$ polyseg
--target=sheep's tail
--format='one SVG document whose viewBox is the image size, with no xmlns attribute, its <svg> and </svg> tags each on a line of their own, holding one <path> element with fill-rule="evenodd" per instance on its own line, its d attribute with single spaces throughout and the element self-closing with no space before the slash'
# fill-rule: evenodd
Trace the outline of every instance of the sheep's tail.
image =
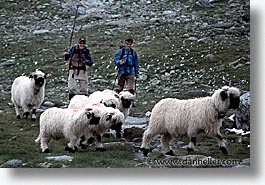
<svg viewBox="0 0 265 185">
<path fill-rule="evenodd" d="M 38 139 L 35 139 L 35 143 L 38 143 L 39 142 L 41 138 L 40 135 L 36 138 Z"/>
</svg>

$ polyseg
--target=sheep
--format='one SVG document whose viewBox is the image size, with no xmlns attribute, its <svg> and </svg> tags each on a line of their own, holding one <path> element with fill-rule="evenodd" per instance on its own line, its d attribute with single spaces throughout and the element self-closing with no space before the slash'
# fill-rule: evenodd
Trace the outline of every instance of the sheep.
<svg viewBox="0 0 265 185">
<path fill-rule="evenodd" d="M 130 110 L 133 104 L 134 98 L 135 98 L 133 94 L 128 91 L 122 91 L 118 94 L 114 91 L 107 89 L 102 91 L 97 91 L 93 93 L 89 96 L 88 101 L 94 103 L 103 103 L 106 107 L 110 107 L 117 108 L 123 113 L 125 118 L 127 118 L 130 112 Z"/>
<path fill-rule="evenodd" d="M 18 119 L 22 118 L 20 117 L 19 108 L 22 107 L 24 112 L 23 116 L 26 120 L 27 119 L 30 113 L 31 108 L 32 110 L 32 120 L 36 120 L 36 109 L 38 109 L 44 100 L 45 93 L 46 75 L 45 73 L 40 70 L 37 69 L 36 71 L 32 73 L 29 77 L 23 76 L 17 77 L 14 81 L 12 85 L 11 92 L 11 100 L 13 103 L 15 107 L 16 115 L 17 119 Z"/>
<path fill-rule="evenodd" d="M 152 110 L 152 112 L 147 130 L 143 134 L 142 144 L 140 148 L 145 156 L 147 156 L 149 149 L 149 145 L 153 137 L 159 134 L 162 135 L 161 141 L 163 149 L 166 155 L 174 155 L 173 151 L 170 149 L 169 142 L 173 137 L 178 138 L 187 135 L 190 140 L 189 144 L 187 148 L 188 152 L 193 151 L 196 144 L 196 135 L 200 130 L 204 131 L 210 135 L 217 137 L 220 150 L 225 154 L 229 153 L 228 152 L 224 140 L 220 132 L 220 128 L 222 123 L 222 120 L 225 116 L 226 112 L 230 109 L 234 109 L 238 108 L 240 101 L 240 92 L 238 88 L 225 86 L 220 89 L 216 90 L 212 96 L 205 97 L 185 100 L 182 100 L 170 98 L 162 99 L 156 104 Z"/>
<path fill-rule="evenodd" d="M 118 106 L 119 98 L 118 94 L 113 91 L 109 90 L 105 90 L 103 91 L 97 91 L 93 93 L 89 96 L 89 101 L 95 103 L 103 103 L 106 107 L 110 107 L 117 108 Z"/>
<path fill-rule="evenodd" d="M 77 146 L 79 139 L 88 129 L 90 125 L 97 125 L 100 120 L 100 112 L 98 108 L 92 108 L 94 109 L 89 108 L 80 110 L 78 109 L 63 109 L 54 107 L 44 111 L 40 117 L 40 130 L 39 135 L 35 141 L 36 143 L 40 141 L 41 142 L 40 146 L 43 153 L 50 153 L 48 146 L 49 141 L 52 139 L 59 139 L 64 137 L 70 140 L 70 141 L 65 148 L 66 151 L 73 152 L 77 151 Z"/>
<path fill-rule="evenodd" d="M 95 141 L 95 145 L 96 151 L 106 151 L 101 141 L 102 137 L 106 132 L 107 130 L 112 129 L 116 131 L 117 135 L 117 137 L 120 137 L 121 128 L 124 121 L 124 115 L 117 109 L 115 109 L 111 107 L 105 107 L 101 108 L 102 111 L 100 123 L 96 126 L 92 127 L 90 127 L 82 138 L 80 142 L 81 147 L 84 148 L 85 148 L 94 141 Z"/>
<path fill-rule="evenodd" d="M 80 142 L 81 148 L 85 148 L 95 140 L 96 150 L 100 151 L 104 151 L 103 145 L 101 142 L 101 138 L 104 134 L 109 129 L 115 130 L 117 139 L 121 137 L 122 127 L 123 122 L 124 124 L 124 115 L 117 109 L 115 109 L 111 107 L 106 107 L 104 104 L 100 103 L 91 103 L 88 97 L 83 95 L 77 95 L 72 98 L 68 107 L 68 108 L 72 109 L 74 108 L 78 109 L 91 108 L 95 108 L 95 107 L 99 108 L 101 117 L 99 124 L 96 126 L 90 126 L 86 133 L 82 136 Z"/>
<path fill-rule="evenodd" d="M 130 110 L 133 104 L 133 102 L 135 98 L 135 96 L 131 93 L 128 91 L 121 91 L 119 94 L 119 103 L 118 108 L 124 115 L 125 119 L 127 118 L 130 112 Z"/>
<path fill-rule="evenodd" d="M 88 106 L 92 106 L 93 104 L 87 96 L 83 95 L 75 95 L 71 100 L 68 106 L 68 109 L 83 109 Z M 94 103 L 95 105 L 97 104 L 98 106 L 102 106 L 98 103 Z M 103 104 L 101 105 L 105 107 Z"/>
</svg>

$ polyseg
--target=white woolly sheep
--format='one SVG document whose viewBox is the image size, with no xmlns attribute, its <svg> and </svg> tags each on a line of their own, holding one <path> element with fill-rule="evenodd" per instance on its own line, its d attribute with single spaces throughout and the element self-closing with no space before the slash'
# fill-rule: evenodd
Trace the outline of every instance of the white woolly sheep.
<svg viewBox="0 0 265 185">
<path fill-rule="evenodd" d="M 87 96 L 83 95 L 75 95 L 71 100 L 68 106 L 68 109 L 84 109 L 85 107 L 92 106 L 93 103 L 91 102 Z M 98 105 L 96 106 L 100 106 L 99 103 L 94 103 Z M 103 104 L 101 105 L 105 107 Z"/>
<path fill-rule="evenodd" d="M 45 73 L 40 70 L 36 70 L 36 71 L 32 73 L 29 77 L 23 76 L 17 77 L 14 81 L 12 85 L 11 92 L 11 100 L 14 104 L 17 118 L 20 119 L 20 117 L 19 108 L 22 107 L 24 112 L 23 117 L 26 119 L 29 115 L 32 108 L 32 120 L 36 120 L 36 109 L 38 109 L 44 100 L 45 92 L 46 77 Z"/>
<path fill-rule="evenodd" d="M 101 103 L 91 103 L 88 97 L 83 95 L 77 95 L 72 98 L 68 107 L 69 108 L 73 109 L 74 108 L 80 109 L 89 108 L 93 108 L 97 107 L 99 109 L 101 117 L 99 124 L 95 126 L 90 126 L 86 133 L 81 138 L 80 144 L 82 148 L 85 148 L 94 141 L 94 137 L 96 140 L 96 150 L 104 151 L 103 146 L 101 142 L 101 138 L 106 132 L 109 129 L 115 130 L 116 134 L 116 137 L 120 138 L 121 137 L 121 133 L 122 125 L 124 121 L 124 115 L 117 109 L 115 109 L 111 107 L 107 107 Z"/>
<path fill-rule="evenodd" d="M 163 99 L 156 104 L 153 109 L 150 119 L 149 125 L 147 129 L 144 133 L 141 148 L 145 156 L 149 153 L 149 145 L 153 137 L 159 134 L 162 135 L 161 144 L 162 142 L 162 147 L 166 155 L 174 155 L 173 151 L 170 149 L 169 142 L 173 137 L 178 138 L 187 135 L 190 140 L 187 150 L 189 152 L 193 151 L 196 144 L 196 134 L 202 130 L 209 134 L 217 137 L 220 150 L 225 154 L 227 154 L 226 146 L 220 131 L 222 120 L 229 109 L 234 109 L 238 108 L 240 100 L 240 93 L 238 89 L 233 87 L 224 86 L 222 89 L 216 90 L 214 94 L 210 97 L 206 97 L 186 100 L 182 100 L 170 98 Z"/>
<path fill-rule="evenodd" d="M 41 148 L 42 152 L 46 153 L 50 153 L 50 150 L 48 148 L 48 144 L 51 139 L 59 139 L 64 137 L 70 140 L 65 149 L 66 151 L 73 152 L 77 151 L 77 147 L 80 137 L 86 133 L 90 125 L 96 125 L 99 123 L 101 114 L 98 108 L 91 108 L 79 110 L 80 109 L 63 109 L 54 107 L 46 110 L 45 112 L 41 114 L 40 119 L 40 132 L 38 137 L 34 142 L 41 142 Z"/>
<path fill-rule="evenodd" d="M 109 90 L 106 90 L 102 91 L 97 91 L 93 93 L 89 96 L 89 101 L 93 103 L 101 103 L 105 105 L 106 107 L 110 107 L 117 108 L 118 106 L 119 98 L 118 94 L 113 91 Z"/>
<path fill-rule="evenodd" d="M 125 119 L 127 118 L 130 112 L 131 107 L 132 107 L 135 96 L 128 91 L 121 91 L 119 94 L 119 103 L 118 108 L 124 115 Z"/>
</svg>

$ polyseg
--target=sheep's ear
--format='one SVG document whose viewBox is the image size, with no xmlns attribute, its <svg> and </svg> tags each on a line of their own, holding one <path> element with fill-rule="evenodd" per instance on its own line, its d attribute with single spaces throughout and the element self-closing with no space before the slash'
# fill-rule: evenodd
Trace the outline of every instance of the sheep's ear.
<svg viewBox="0 0 265 185">
<path fill-rule="evenodd" d="M 123 95 L 121 98 L 122 102 L 124 99 Z"/>
<path fill-rule="evenodd" d="M 108 114 L 106 120 L 107 121 L 109 121 L 112 117 L 113 116 Z"/>
<path fill-rule="evenodd" d="M 222 101 L 225 101 L 228 97 L 228 95 L 226 91 L 221 91 L 220 94 Z"/>
</svg>

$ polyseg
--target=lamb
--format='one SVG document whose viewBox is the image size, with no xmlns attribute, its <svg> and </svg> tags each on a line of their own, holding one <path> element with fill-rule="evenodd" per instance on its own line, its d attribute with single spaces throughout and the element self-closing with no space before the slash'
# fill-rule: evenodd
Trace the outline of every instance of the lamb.
<svg viewBox="0 0 265 185">
<path fill-rule="evenodd" d="M 48 146 L 49 141 L 52 139 L 59 139 L 64 137 L 70 140 L 65 149 L 66 151 L 73 152 L 77 151 L 77 146 L 79 139 L 88 129 L 90 125 L 97 125 L 100 120 L 100 112 L 98 108 L 92 108 L 94 109 L 89 108 L 81 110 L 77 109 L 63 109 L 55 107 L 48 109 L 43 113 L 41 114 L 40 119 L 40 132 L 38 137 L 35 141 L 36 143 L 40 141 L 41 143 L 41 149 L 43 153 L 50 153 Z"/>
<path fill-rule="evenodd" d="M 222 123 L 222 120 L 225 116 L 226 112 L 230 109 L 234 109 L 238 108 L 240 101 L 240 92 L 238 88 L 225 86 L 220 89 L 216 90 L 212 96 L 194 99 L 182 100 L 170 98 L 163 99 L 156 104 L 153 109 L 150 119 L 149 125 L 143 136 L 142 143 L 140 148 L 145 156 L 147 156 L 149 149 L 149 145 L 153 137 L 159 134 L 162 135 L 161 144 L 162 142 L 162 147 L 166 155 L 174 155 L 174 152 L 170 149 L 169 142 L 173 137 L 178 138 L 187 135 L 190 140 L 189 144 L 187 148 L 188 152 L 193 151 L 196 144 L 196 135 L 199 131 L 203 130 L 210 135 L 217 137 L 220 150 L 225 154 L 229 153 L 228 152 L 224 140 L 220 132 L 220 128 Z"/>
<path fill-rule="evenodd" d="M 32 73 L 29 77 L 23 76 L 17 77 L 14 81 L 12 85 L 11 92 L 11 100 L 14 104 L 17 118 L 18 119 L 22 118 L 20 117 L 19 108 L 22 107 L 24 112 L 23 116 L 26 120 L 27 119 L 30 113 L 31 108 L 32 110 L 32 120 L 36 120 L 36 109 L 38 109 L 44 100 L 45 93 L 46 75 L 45 73 L 40 70 L 37 69 L 36 71 Z"/>
</svg>

